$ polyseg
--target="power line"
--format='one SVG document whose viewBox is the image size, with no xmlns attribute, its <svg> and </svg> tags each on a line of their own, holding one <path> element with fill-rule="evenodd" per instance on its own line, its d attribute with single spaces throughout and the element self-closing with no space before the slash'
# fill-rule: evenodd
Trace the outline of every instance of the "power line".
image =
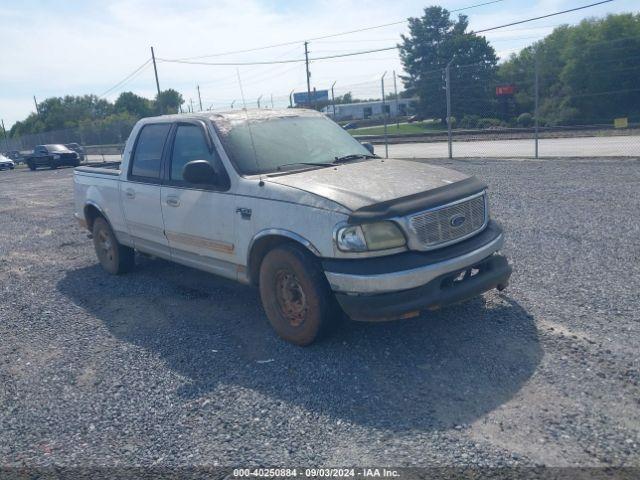
<svg viewBox="0 0 640 480">
<path fill-rule="evenodd" d="M 274 60 L 266 61 L 240 62 L 208 62 L 173 59 L 166 59 L 156 58 L 163 62 L 198 65 L 221 66 L 266 65 L 276 64 L 297 63 L 305 62 L 305 58 L 297 59 Z M 394 50 L 398 48 L 396 45 L 392 47 L 388 47 L 341 54 L 309 58 L 309 61 L 314 61 L 353 56 L 384 51 Z"/>
<path fill-rule="evenodd" d="M 195 60 L 230 55 L 235 54 L 246 53 L 268 49 L 291 45 L 303 43 L 305 41 L 313 41 L 367 31 L 406 23 L 409 20 L 405 19 L 403 20 L 347 31 L 315 37 L 292 41 L 245 49 L 190 57 L 183 57 L 175 60 Z M 448 11 L 451 13 L 462 11 L 505 1 L 506 0 L 492 0 L 490 1 L 471 5 Z"/>
<path fill-rule="evenodd" d="M 615 0 L 602 0 L 602 1 L 579 7 L 549 14 L 520 21 L 510 23 L 498 26 L 480 30 L 469 32 L 475 34 L 482 33 L 498 29 L 529 22 L 554 16 L 584 9 L 611 2 Z"/>
<path fill-rule="evenodd" d="M 132 79 L 135 75 L 142 71 L 151 61 L 150 57 L 145 62 L 124 78 L 108 89 L 98 97 L 100 98 L 104 97 L 112 91 L 121 86 L 125 84 L 128 80 Z"/>
<path fill-rule="evenodd" d="M 265 65 L 283 63 L 293 63 L 304 62 L 306 59 L 293 59 L 246 62 L 206 62 L 177 59 L 158 59 L 164 62 L 200 65 L 221 66 Z M 584 9 L 614 1 L 615 0 L 602 0 L 602 1 L 582 6 L 537 17 L 535 17 L 489 28 L 470 32 L 476 34 L 495 30 L 507 27 L 567 13 Z M 345 57 L 360 55 L 397 49 L 397 46 L 374 49 L 348 53 L 310 58 L 309 61 L 314 61 Z M 494 3 L 502 0 L 494 0 Z M 327 36 L 316 38 L 327 38 Z"/>
</svg>

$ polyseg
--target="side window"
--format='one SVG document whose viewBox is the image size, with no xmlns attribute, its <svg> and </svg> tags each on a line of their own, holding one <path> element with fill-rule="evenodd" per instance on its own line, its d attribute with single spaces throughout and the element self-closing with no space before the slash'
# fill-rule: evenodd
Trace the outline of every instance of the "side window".
<svg viewBox="0 0 640 480">
<path fill-rule="evenodd" d="M 189 162 L 195 160 L 207 160 L 219 175 L 222 170 L 220 160 L 216 152 L 210 152 L 202 129 L 195 125 L 179 125 L 176 132 L 175 137 L 171 161 L 170 179 L 174 181 L 180 181 L 184 179 L 182 173 L 185 165 Z"/>
<path fill-rule="evenodd" d="M 152 179 L 160 179 L 160 174 L 161 162 L 163 149 L 166 138 L 172 124 L 151 124 L 143 127 L 139 135 L 132 159 L 131 175 L 134 176 Z"/>
</svg>

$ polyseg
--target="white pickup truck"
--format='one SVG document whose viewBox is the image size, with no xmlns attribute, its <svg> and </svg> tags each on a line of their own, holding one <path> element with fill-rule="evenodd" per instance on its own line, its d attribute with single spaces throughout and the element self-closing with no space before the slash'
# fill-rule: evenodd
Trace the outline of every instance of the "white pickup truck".
<svg viewBox="0 0 640 480">
<path fill-rule="evenodd" d="M 293 109 L 285 110 L 249 110 L 145 118 L 136 124 L 125 146 L 122 162 L 105 168 L 83 166 L 75 169 L 75 217 L 91 233 L 98 259 L 107 272 L 118 275 L 134 268 L 136 250 L 258 287 L 269 322 L 282 338 L 300 345 L 310 344 L 344 313 L 356 320 L 383 320 L 412 317 L 422 311 L 461 301 L 494 288 L 505 289 L 512 271 L 508 261 L 498 252 L 504 243 L 501 227 L 490 219 L 486 185 L 473 176 L 418 162 L 380 159 L 331 120 L 314 111 Z"/>
</svg>

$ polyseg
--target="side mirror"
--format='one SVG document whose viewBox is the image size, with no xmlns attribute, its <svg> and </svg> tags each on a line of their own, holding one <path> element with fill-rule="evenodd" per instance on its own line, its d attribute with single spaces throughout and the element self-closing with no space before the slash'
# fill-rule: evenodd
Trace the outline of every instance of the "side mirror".
<svg viewBox="0 0 640 480">
<path fill-rule="evenodd" d="M 209 162 L 205 160 L 193 160 L 186 164 L 183 169 L 183 177 L 188 183 L 206 185 L 216 184 L 218 180 L 218 176 Z"/>
<path fill-rule="evenodd" d="M 368 143 L 362 143 L 363 146 L 373 155 L 374 155 L 374 148 L 373 144 L 366 142 Z"/>
</svg>

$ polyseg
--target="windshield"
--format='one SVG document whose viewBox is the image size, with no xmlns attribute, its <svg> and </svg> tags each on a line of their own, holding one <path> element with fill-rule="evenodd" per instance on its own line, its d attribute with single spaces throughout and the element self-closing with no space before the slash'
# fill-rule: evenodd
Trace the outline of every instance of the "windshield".
<svg viewBox="0 0 640 480">
<path fill-rule="evenodd" d="M 48 151 L 53 152 L 64 152 L 68 151 L 68 148 L 63 145 L 47 145 L 47 147 Z"/>
<path fill-rule="evenodd" d="M 287 169 L 306 168 L 299 163 L 310 163 L 331 164 L 335 159 L 349 155 L 358 155 L 369 156 L 370 152 L 349 134 L 332 121 L 322 116 L 295 116 L 291 115 L 250 121 L 250 130 L 247 122 L 236 124 L 223 135 L 225 147 L 241 174 L 254 174 L 274 172 L 287 164 Z"/>
</svg>

